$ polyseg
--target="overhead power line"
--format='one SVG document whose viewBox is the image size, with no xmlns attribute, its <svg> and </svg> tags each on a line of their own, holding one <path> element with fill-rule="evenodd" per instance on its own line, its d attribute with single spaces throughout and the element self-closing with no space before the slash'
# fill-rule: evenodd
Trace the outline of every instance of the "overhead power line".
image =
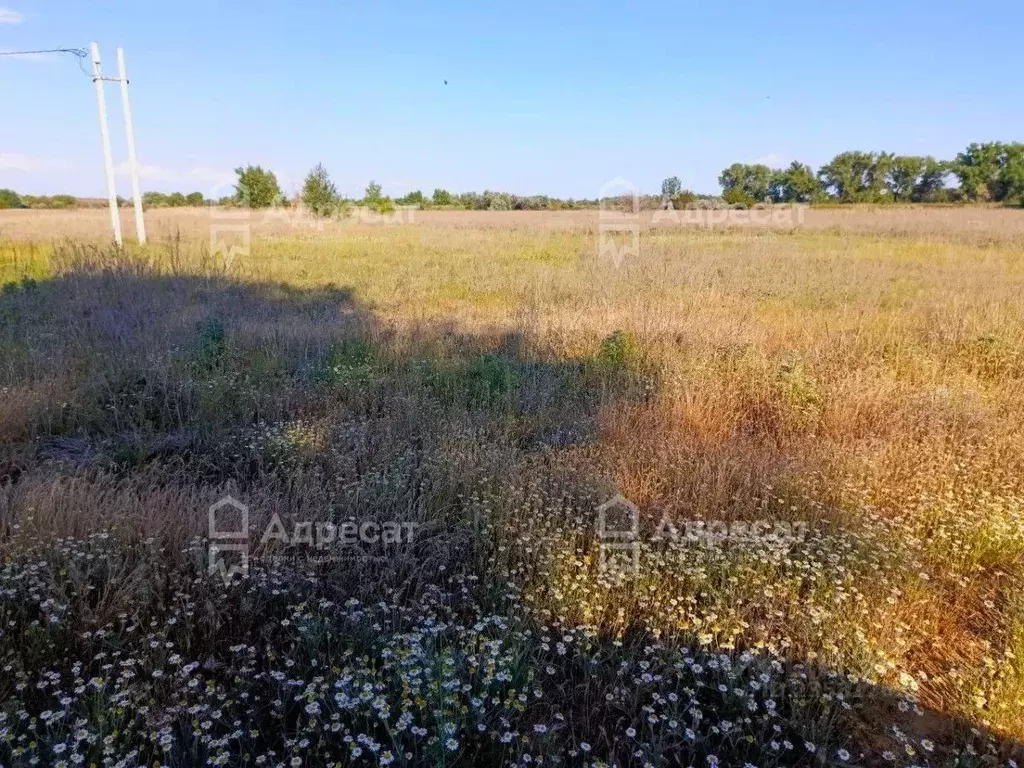
<svg viewBox="0 0 1024 768">
<path fill-rule="evenodd" d="M 14 51 L 0 51 L 0 56 L 36 55 L 40 54 L 59 53 L 67 53 L 75 56 L 79 58 L 84 58 L 88 56 L 88 50 L 77 48 L 57 48 L 55 49 L 36 50 Z"/>
<path fill-rule="evenodd" d="M 51 49 L 12 51 L 0 51 L 0 56 L 24 56 L 48 54 L 62 53 L 69 54 L 76 57 L 79 68 L 86 76 L 90 76 L 83 66 L 83 62 L 87 59 L 89 53 L 86 49 L 76 48 L 55 48 Z"/>
</svg>

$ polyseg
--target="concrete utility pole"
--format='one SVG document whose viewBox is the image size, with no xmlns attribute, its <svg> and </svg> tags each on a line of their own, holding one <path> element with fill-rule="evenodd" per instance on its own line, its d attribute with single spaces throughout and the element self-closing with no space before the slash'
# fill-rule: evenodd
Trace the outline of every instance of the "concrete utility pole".
<svg viewBox="0 0 1024 768">
<path fill-rule="evenodd" d="M 146 234 L 140 189 L 138 168 L 128 90 L 128 79 L 126 73 L 123 48 L 118 47 L 117 52 L 118 64 L 129 158 L 131 174 L 134 211 L 138 242 L 143 245 L 146 241 Z"/>
<path fill-rule="evenodd" d="M 91 54 L 93 66 L 93 80 L 96 86 L 101 135 L 103 146 L 106 181 L 113 233 L 115 242 L 119 247 L 123 244 L 114 178 L 112 155 L 109 134 L 99 51 L 97 43 L 93 42 L 91 46 Z"/>
</svg>

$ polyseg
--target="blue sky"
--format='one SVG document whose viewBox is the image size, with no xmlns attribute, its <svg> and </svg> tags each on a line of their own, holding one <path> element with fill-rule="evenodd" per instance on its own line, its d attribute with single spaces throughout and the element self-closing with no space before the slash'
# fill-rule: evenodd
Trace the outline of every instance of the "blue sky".
<svg viewBox="0 0 1024 768">
<path fill-rule="evenodd" d="M 0 50 L 100 45 L 106 74 L 115 74 L 115 47 L 125 47 L 144 189 L 214 192 L 240 163 L 268 165 L 290 191 L 313 164 L 323 161 L 343 192 L 358 196 L 371 178 L 395 196 L 416 188 L 485 189 L 593 198 L 606 181 L 620 176 L 653 193 L 670 174 L 697 191 L 717 192 L 717 174 L 731 162 L 803 160 L 816 167 L 840 150 L 861 149 L 951 157 L 972 141 L 1024 139 L 1024 88 L 1020 81 L 1024 6 L 1017 0 L 996 0 L 976 6 L 944 0 L 749 2 L 514 2 L 266 2 L 112 0 L 0 0 Z M 0 185 L 28 193 L 104 194 L 102 161 L 94 89 L 73 58 L 53 56 L 23 60 L 0 56 Z M 116 162 L 126 159 L 118 89 L 108 83 L 107 96 Z M 129 195 L 129 179 L 121 173 L 117 191 Z"/>
</svg>

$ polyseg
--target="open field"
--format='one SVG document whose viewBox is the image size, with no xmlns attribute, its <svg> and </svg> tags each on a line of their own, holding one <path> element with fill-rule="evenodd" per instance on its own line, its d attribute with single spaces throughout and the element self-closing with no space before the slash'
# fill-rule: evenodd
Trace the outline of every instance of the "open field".
<svg viewBox="0 0 1024 768">
<path fill-rule="evenodd" d="M 119 252 L 105 244 L 107 212 L 0 211 L 0 766 L 68 761 L 133 765 L 257 764 L 564 765 L 1013 765 L 1024 739 L 1024 212 L 999 208 L 810 209 L 799 226 L 704 228 L 645 221 L 640 253 L 617 265 L 598 255 L 597 212 L 531 213 L 414 212 L 411 222 L 334 221 L 319 229 L 303 216 L 254 216 L 250 251 L 227 262 L 209 252 L 211 215 L 182 209 L 148 213 L 152 244 Z M 229 494 L 248 510 L 247 571 L 229 583 L 209 572 L 208 509 Z M 635 532 L 620 502 L 602 538 L 600 506 L 619 494 L 639 511 Z M 365 524 L 409 534 L 365 538 Z"/>
<path fill-rule="evenodd" d="M 923 239 L 953 239 L 978 243 L 1004 242 L 1024 247 L 1024 219 L 1018 210 L 996 206 L 940 206 L 883 205 L 805 208 L 798 215 L 780 215 L 771 230 L 785 230 L 795 226 L 805 231 L 836 231 L 911 236 Z M 412 223 L 428 227 L 488 229 L 530 229 L 593 232 L 598 228 L 600 212 L 593 210 L 561 211 L 462 211 L 450 210 L 402 211 L 392 217 L 355 214 L 344 220 L 323 222 L 292 211 L 253 211 L 248 219 L 257 235 L 342 235 L 367 224 Z M 47 242 L 61 238 L 107 241 L 110 237 L 109 212 L 104 207 L 72 211 L 6 210 L 0 220 L 0 240 Z M 208 239 L 211 224 L 232 222 L 230 209 L 165 208 L 146 211 L 148 233 L 159 240 L 175 237 Z M 638 220 L 643 229 L 706 229 L 704 222 L 710 220 L 715 228 L 721 228 L 721 211 L 717 214 L 696 211 L 660 212 L 643 211 Z M 134 236 L 134 220 L 131 208 L 121 209 L 121 221 L 126 240 Z"/>
</svg>

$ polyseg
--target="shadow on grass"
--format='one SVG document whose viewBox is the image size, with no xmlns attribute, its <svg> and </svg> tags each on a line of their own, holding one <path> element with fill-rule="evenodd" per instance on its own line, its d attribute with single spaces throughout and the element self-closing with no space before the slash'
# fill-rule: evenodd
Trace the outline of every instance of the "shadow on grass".
<svg viewBox="0 0 1024 768">
<path fill-rule="evenodd" d="M 606 476 L 575 456 L 597 439 L 601 408 L 649 396 L 657 381 L 630 363 L 627 340 L 616 336 L 587 360 L 552 360 L 526 332 L 475 334 L 442 324 L 401 327 L 387 324 L 345 287 L 299 289 L 279 284 L 238 281 L 223 275 L 166 275 L 139 269 L 85 269 L 52 279 L 7 285 L 0 299 L 0 538 L 13 545 L 87 535 L 105 527 L 128 529 L 128 542 L 158 541 L 170 567 L 134 565 L 95 576 L 102 595 L 74 596 L 83 627 L 111 627 L 125 611 L 135 611 L 138 622 L 157 621 L 182 592 L 174 577 L 187 572 L 190 541 L 206 534 L 207 507 L 228 491 L 246 502 L 252 528 L 266 531 L 276 517 L 291 532 L 299 522 L 400 521 L 417 525 L 417 539 L 382 551 L 308 566 L 309 554 L 262 541 L 253 554 L 300 567 L 301 577 L 277 577 L 305 595 L 303 603 L 389 600 L 403 607 L 419 605 L 445 584 L 453 620 L 474 620 L 468 609 L 501 610 L 508 586 L 489 573 L 496 546 L 517 546 L 515 542 L 485 543 L 464 510 L 466 497 L 515 478 L 538 494 L 558 485 L 552 504 L 610 491 Z M 935 757 L 952 760 L 945 746 L 970 736 L 971 724 L 941 714 L 901 712 L 898 696 L 792 658 L 771 695 L 780 715 L 798 717 L 804 736 L 835 729 L 863 746 L 898 752 L 906 747 L 892 729 L 939 745 Z M 610 697 L 608 692 L 633 684 L 621 671 L 622 662 L 639 663 L 655 638 L 629 632 L 624 647 L 597 633 L 597 666 L 575 666 L 550 654 L 554 698 L 521 709 L 541 720 L 563 713 L 575 738 L 624 765 L 635 760 L 624 731 L 651 716 L 650 699 Z M 231 646 L 282 641 L 269 626 L 289 619 L 291 607 L 271 601 L 256 608 L 238 595 L 195 610 L 202 620 L 170 634 L 198 657 L 209 657 L 211 679 L 232 667 Z M 696 691 L 709 717 L 739 722 L 749 715 L 691 667 L 682 669 L 674 683 L 650 688 L 661 697 Z M 58 636 L 65 647 L 40 645 L 17 657 L 34 671 L 97 652 L 96 638 L 78 632 Z M 341 662 L 345 639 L 310 641 L 310 668 Z M 683 764 L 697 753 L 682 729 L 659 745 L 662 760 Z M 777 764 L 816 764 L 836 758 L 805 752 L 779 755 Z M 770 744 L 736 743 L 734 757 L 771 753 Z M 37 618 L 29 611 L 16 620 L 27 636 Z M 994 759 L 980 737 L 978 765 Z M 997 747 L 1004 759 L 1021 746 L 1006 742 Z M 788 724 L 778 740 L 798 738 Z M 717 651 L 706 648 L 700 658 L 714 660 Z M 530 643 L 547 630 L 533 626 Z M 299 714 L 285 720 L 296 728 Z"/>
</svg>

